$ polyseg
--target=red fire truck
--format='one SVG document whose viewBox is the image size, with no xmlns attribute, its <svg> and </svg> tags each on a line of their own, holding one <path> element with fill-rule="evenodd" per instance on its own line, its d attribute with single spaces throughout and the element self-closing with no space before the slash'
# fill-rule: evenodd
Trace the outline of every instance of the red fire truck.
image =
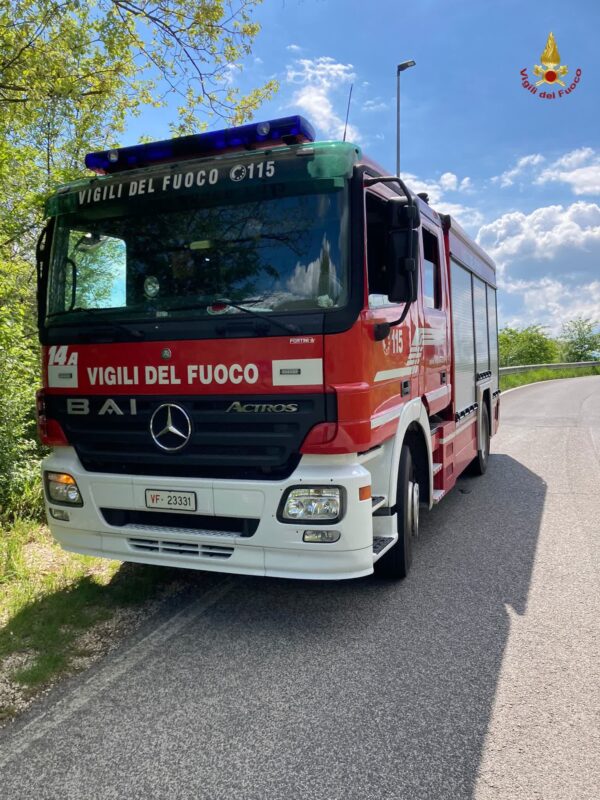
<svg viewBox="0 0 600 800">
<path fill-rule="evenodd" d="M 343 579 L 376 573 L 402 579 L 408 572 L 421 509 L 439 503 L 467 467 L 483 474 L 499 418 L 495 269 L 492 261 L 449 216 L 439 215 L 396 176 L 390 176 L 348 142 L 316 142 L 311 124 L 298 116 L 88 155 L 85 164 L 99 174 L 59 188 L 47 203 L 48 222 L 38 245 L 39 332 L 43 348 L 44 388 L 37 394 L 40 440 L 53 448 L 42 467 L 50 530 L 65 549 L 106 558 L 234 573 L 301 578 Z"/>
</svg>

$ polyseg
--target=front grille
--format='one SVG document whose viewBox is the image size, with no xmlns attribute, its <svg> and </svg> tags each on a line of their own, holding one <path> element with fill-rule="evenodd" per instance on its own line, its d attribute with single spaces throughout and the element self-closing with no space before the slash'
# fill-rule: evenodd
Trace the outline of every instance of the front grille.
<svg viewBox="0 0 600 800">
<path fill-rule="evenodd" d="M 109 525 L 129 528 L 134 527 L 146 530 L 155 530 L 160 529 L 172 531 L 199 534 L 251 537 L 257 531 L 259 519 L 236 517 L 208 516 L 193 514 L 105 508 L 100 508 L 103 517 Z"/>
<path fill-rule="evenodd" d="M 154 396 L 114 397 L 107 411 L 106 402 L 110 396 L 78 396 L 79 408 L 88 409 L 85 414 L 67 414 L 67 397 L 48 394 L 46 398 L 48 416 L 58 420 L 86 470 L 93 472 L 105 472 L 137 475 L 262 480 L 277 480 L 289 477 L 300 460 L 300 447 L 309 430 L 318 423 L 336 421 L 335 395 L 319 393 L 307 395 L 276 395 L 177 397 Z M 166 452 L 157 447 L 150 433 L 150 422 L 153 412 L 166 402 L 177 404 L 187 412 L 192 422 L 192 433 L 189 443 L 178 452 Z M 235 401 L 238 405 L 256 404 L 260 407 L 274 405 L 280 408 L 291 403 L 297 405 L 297 412 L 252 411 L 227 411 Z M 130 413 L 133 406 L 137 413 Z"/>
<path fill-rule="evenodd" d="M 128 544 L 133 549 L 139 551 L 161 554 L 190 556 L 211 559 L 219 559 L 221 560 L 230 558 L 234 551 L 234 547 L 218 545 L 212 545 L 154 539 L 132 538 L 128 538 Z"/>
</svg>

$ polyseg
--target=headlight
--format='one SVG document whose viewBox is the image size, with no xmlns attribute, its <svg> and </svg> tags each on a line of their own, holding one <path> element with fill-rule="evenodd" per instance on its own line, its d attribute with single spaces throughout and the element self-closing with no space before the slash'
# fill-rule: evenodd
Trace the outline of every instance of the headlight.
<svg viewBox="0 0 600 800">
<path fill-rule="evenodd" d="M 299 487 L 288 490 L 280 507 L 279 520 L 286 522 L 304 521 L 319 522 L 330 522 L 339 520 L 343 514 L 342 501 L 342 489 L 338 487 L 328 487 Z"/>
<path fill-rule="evenodd" d="M 47 495 L 50 502 L 73 506 L 83 506 L 83 501 L 80 492 L 75 480 L 71 475 L 65 473 L 49 472 L 45 472 L 45 479 Z"/>
</svg>

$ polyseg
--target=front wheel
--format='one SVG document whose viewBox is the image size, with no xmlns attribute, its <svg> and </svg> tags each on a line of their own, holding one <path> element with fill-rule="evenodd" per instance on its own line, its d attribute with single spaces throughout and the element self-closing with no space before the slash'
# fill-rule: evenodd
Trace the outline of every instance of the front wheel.
<svg viewBox="0 0 600 800">
<path fill-rule="evenodd" d="M 394 546 L 381 557 L 374 565 L 374 572 L 383 577 L 397 580 L 405 578 L 409 571 L 412 560 L 412 539 L 418 535 L 419 515 L 419 488 L 411 452 L 408 446 L 404 445 L 401 452 L 397 488 L 397 501 L 398 539 Z"/>
</svg>

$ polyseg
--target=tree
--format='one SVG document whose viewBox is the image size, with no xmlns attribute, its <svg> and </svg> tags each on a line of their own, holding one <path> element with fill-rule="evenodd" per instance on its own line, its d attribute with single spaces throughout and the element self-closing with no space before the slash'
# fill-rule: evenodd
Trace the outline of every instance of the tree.
<svg viewBox="0 0 600 800">
<path fill-rule="evenodd" d="M 87 151 L 119 146 L 128 116 L 140 114 L 145 106 L 166 106 L 172 97 L 180 98 L 178 112 L 171 125 L 173 136 L 202 129 L 216 117 L 237 125 L 250 117 L 258 106 L 278 88 L 272 80 L 243 96 L 231 83 L 231 73 L 251 48 L 260 26 L 252 19 L 259 0 L 69 0 L 0 0 L 0 378 L 0 508 L 5 497 L 16 496 L 36 471 L 31 437 L 38 352 L 35 324 L 35 241 L 42 225 L 44 200 L 56 185 L 83 176 L 83 156 Z"/>
<path fill-rule="evenodd" d="M 164 106 L 173 95 L 181 100 L 177 118 L 172 125 L 174 135 L 201 129 L 215 115 L 235 124 L 244 121 L 277 87 L 273 80 L 244 96 L 230 85 L 231 70 L 250 49 L 259 27 L 252 19 L 252 13 L 261 0 L 160 0 L 88 0 L 0 0 L 0 190 L 3 200 L 0 216 L 0 259 L 31 250 L 33 232 L 39 225 L 42 201 L 54 185 L 80 176 L 84 154 L 88 150 L 116 146 L 128 115 L 139 114 L 145 105 Z"/>
<path fill-rule="evenodd" d="M 562 324 L 561 339 L 563 358 L 568 362 L 575 362 L 592 360 L 597 357 L 600 350 L 600 334 L 597 323 L 590 319 L 579 316 Z"/>
<path fill-rule="evenodd" d="M 499 331 L 499 350 L 500 366 L 509 366 L 550 363 L 557 361 L 559 352 L 557 343 L 546 333 L 544 327 L 540 325 L 531 325 L 521 328 L 505 327 Z"/>
</svg>

